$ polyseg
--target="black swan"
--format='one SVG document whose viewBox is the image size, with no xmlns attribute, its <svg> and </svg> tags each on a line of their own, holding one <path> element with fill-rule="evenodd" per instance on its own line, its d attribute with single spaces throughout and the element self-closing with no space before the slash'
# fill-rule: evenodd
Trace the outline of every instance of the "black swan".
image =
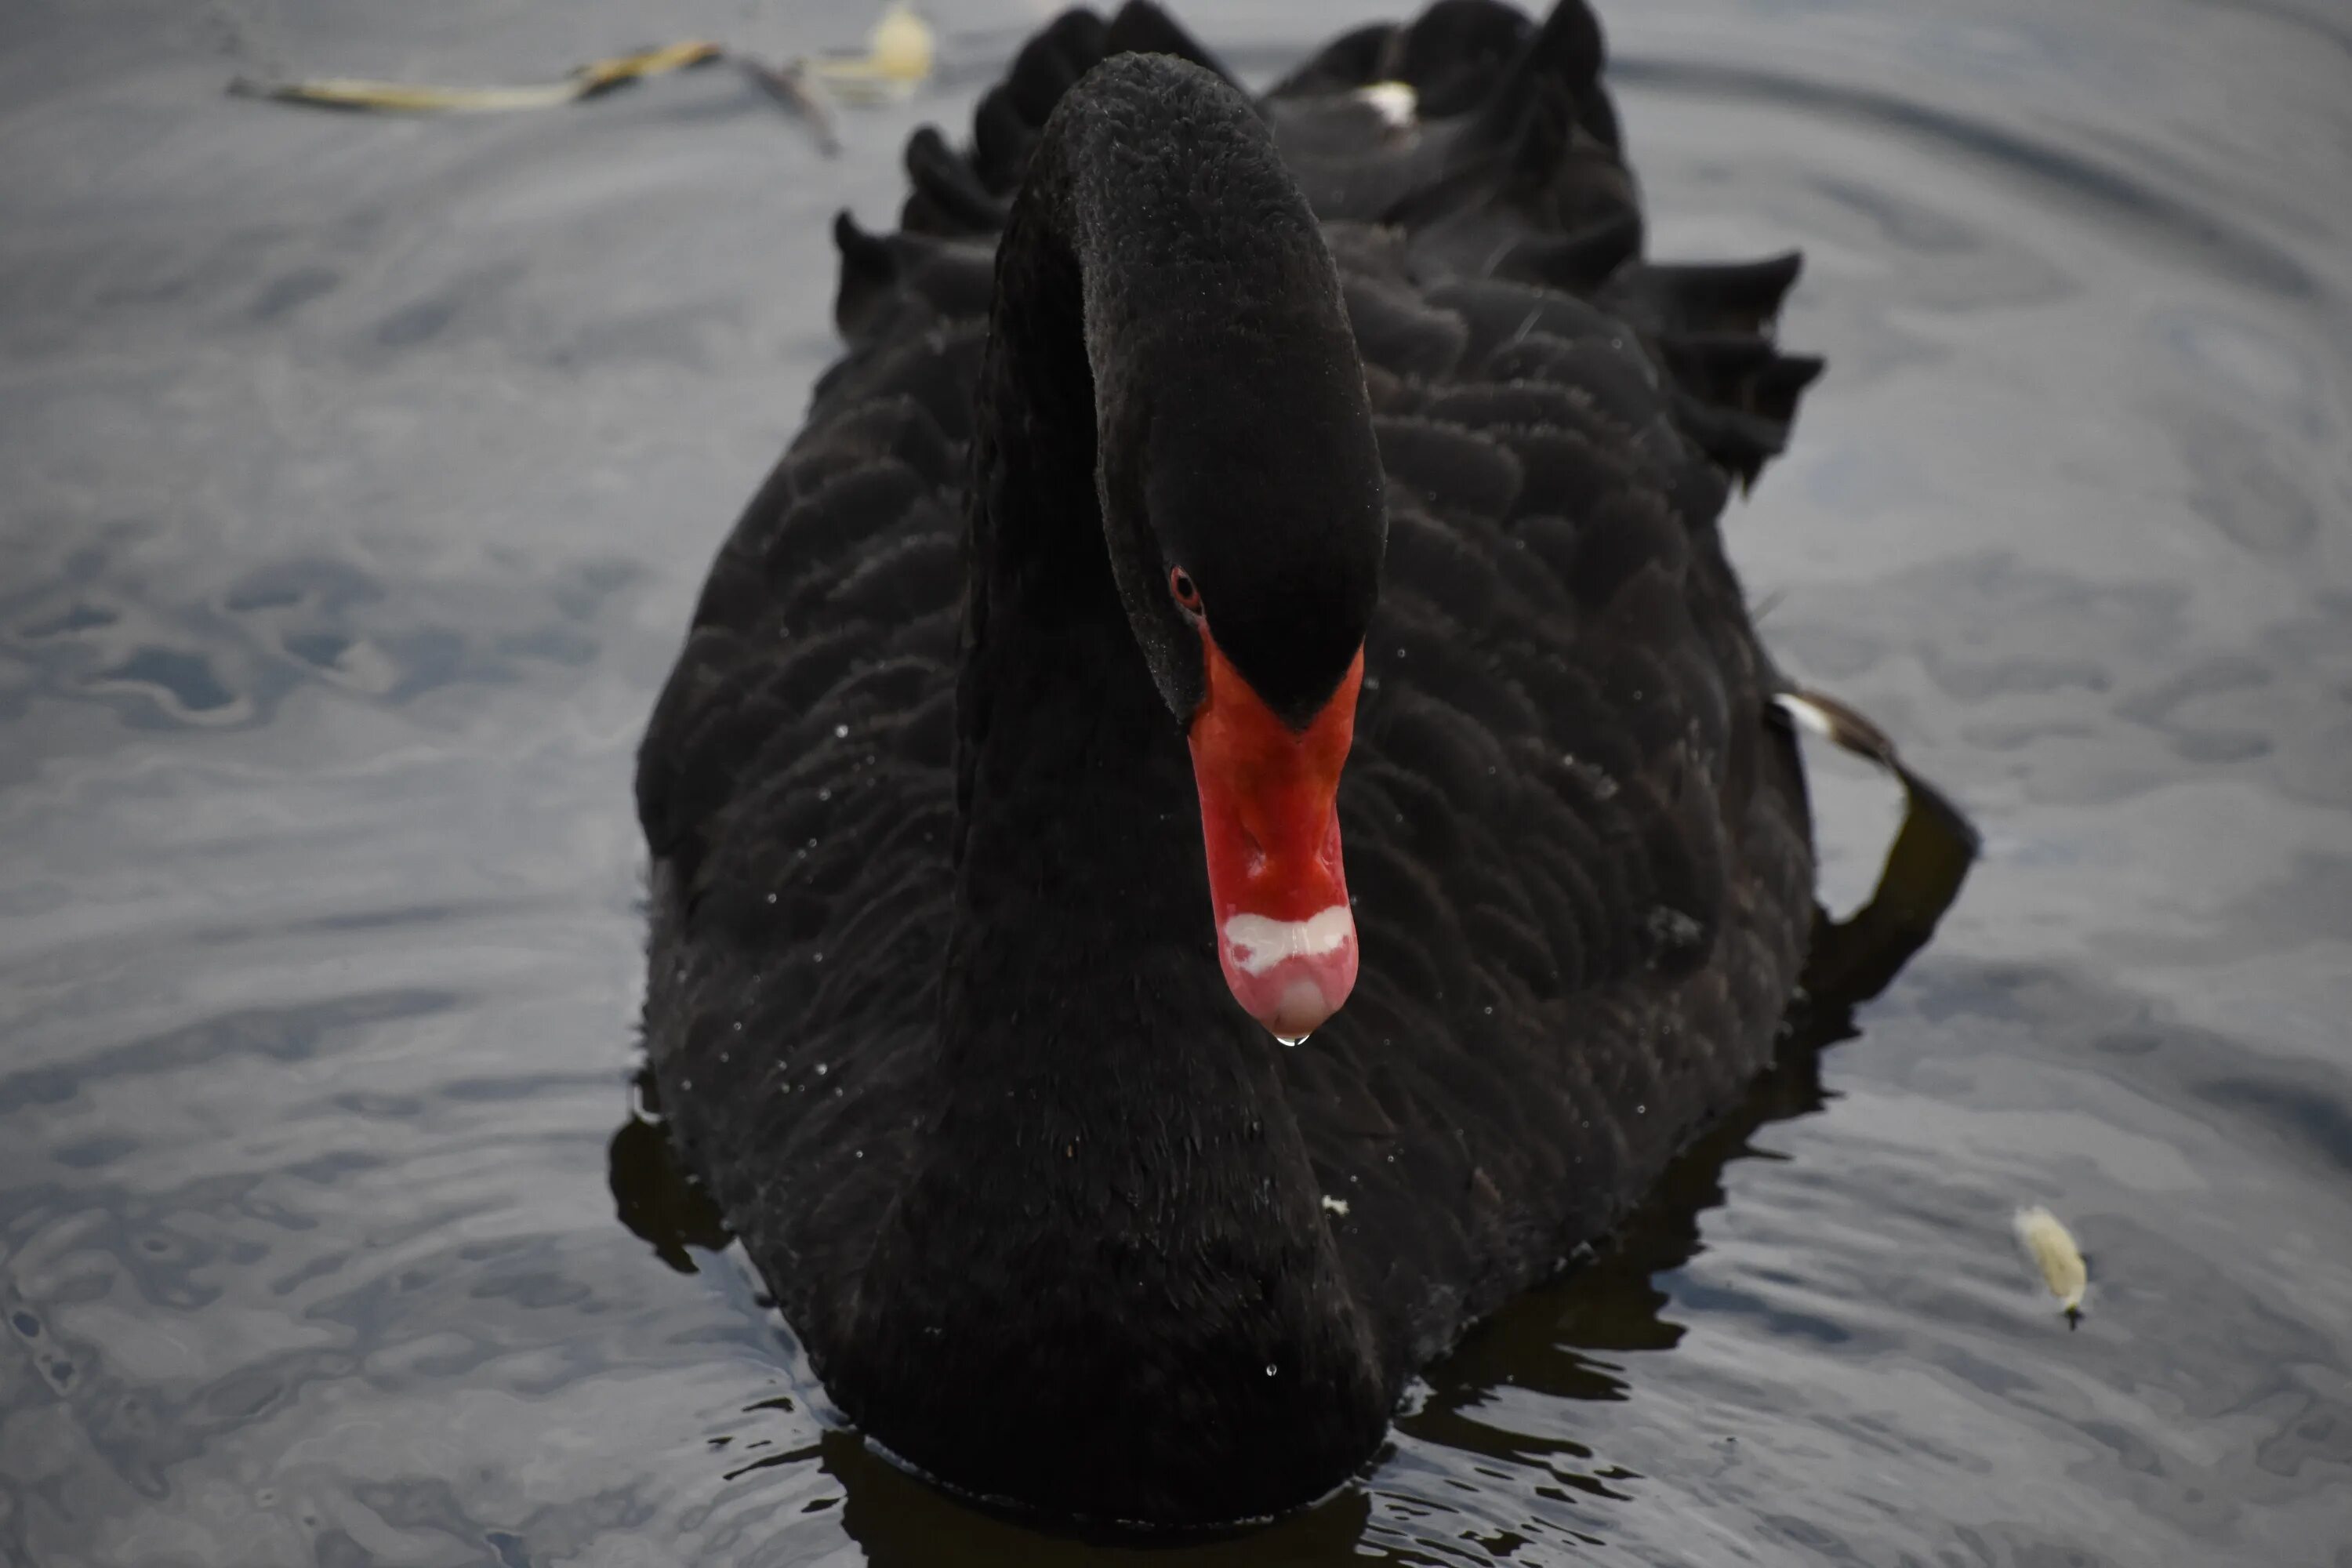
<svg viewBox="0 0 2352 1568">
<path fill-rule="evenodd" d="M 1591 14 L 1567 0 L 1539 26 L 1494 0 L 1442 0 L 1412 26 L 1350 32 L 1255 102 L 1158 9 L 1062 15 L 980 101 L 969 151 L 919 132 L 898 233 L 837 225 L 845 357 L 820 380 L 806 424 L 721 549 L 643 745 L 636 790 L 653 863 L 647 1056 L 678 1146 L 748 1248 L 836 1402 L 878 1447 L 959 1491 L 1070 1519 L 1187 1526 L 1265 1516 L 1313 1500 L 1373 1456 L 1408 1378 L 1472 1323 L 1600 1236 L 1766 1064 L 1815 921 L 1807 797 L 1787 712 L 1717 532 L 1725 497 L 1778 449 L 1815 361 L 1780 354 L 1768 333 L 1797 260 L 1682 268 L 1649 263 Z"/>
</svg>

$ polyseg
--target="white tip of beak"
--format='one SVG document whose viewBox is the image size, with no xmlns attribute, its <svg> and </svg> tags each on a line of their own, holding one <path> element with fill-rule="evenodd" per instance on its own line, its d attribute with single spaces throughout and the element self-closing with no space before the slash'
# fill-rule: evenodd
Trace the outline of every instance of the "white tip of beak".
<svg viewBox="0 0 2352 1568">
<path fill-rule="evenodd" d="M 1341 903 L 1304 921 L 1281 921 L 1245 912 L 1230 917 L 1220 932 L 1221 961 L 1230 988 L 1244 1007 L 1276 1037 L 1294 1043 L 1318 1028 L 1343 1005 L 1354 986 L 1358 972 L 1358 942 L 1350 910 Z"/>
</svg>

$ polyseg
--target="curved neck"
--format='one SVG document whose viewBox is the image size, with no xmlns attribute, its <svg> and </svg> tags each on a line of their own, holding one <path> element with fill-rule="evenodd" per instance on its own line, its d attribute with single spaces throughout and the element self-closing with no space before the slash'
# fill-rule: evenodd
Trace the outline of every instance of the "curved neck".
<svg viewBox="0 0 2352 1568">
<path fill-rule="evenodd" d="M 1264 648 L 1265 670 L 1319 668 L 1296 644 L 1339 637 L 1333 672 L 1349 664 L 1374 590 L 1383 513 L 1362 373 L 1321 228 L 1247 101 L 1211 74 L 1160 56 L 1108 60 L 1064 95 L 1039 139 L 999 249 L 990 339 L 977 390 L 965 650 L 959 687 L 957 912 L 950 974 L 972 969 L 1034 993 L 1059 960 L 1008 920 L 1049 873 L 1061 880 L 1056 924 L 1110 932 L 1104 947 L 1165 940 L 1213 953 L 1197 800 L 1176 714 L 1193 712 L 1204 693 L 1200 639 L 1168 598 L 1168 563 L 1179 558 L 1203 583 L 1278 586 L 1255 621 L 1239 593 L 1211 611 L 1228 658 Z M 1319 706 L 1331 686 L 1302 693 Z"/>
<path fill-rule="evenodd" d="M 1171 542 L 1171 519 L 1223 517 L 1183 484 L 1228 479 L 1227 419 L 1255 421 L 1265 463 L 1288 469 L 1318 399 L 1369 430 L 1358 364 L 1320 233 L 1245 103 L 1206 73 L 1163 59 L 1128 57 L 1102 66 L 1063 99 L 1039 143 L 1000 251 L 992 338 L 978 392 L 966 645 L 959 694 L 959 826 L 955 902 L 919 1148 L 864 1276 L 860 1361 L 837 1372 L 854 1414 L 898 1410 L 909 1458 L 985 1479 L 1006 1446 L 958 1411 L 1032 1407 L 1069 1416 L 1018 1450 L 1135 1424 L 1078 1417 L 1101 1399 L 1167 1385 L 1266 1446 L 1251 1472 L 1272 1477 L 1375 1440 L 1391 1391 L 1338 1272 L 1311 1162 L 1282 1092 L 1276 1045 L 1233 1002 L 1220 978 L 1192 770 L 1169 681 L 1181 665 L 1151 639 L 1187 629 L 1168 603 L 1162 550 L 1211 548 L 1209 533 Z M 1184 1452 L 1071 1453 L 1072 1483 L 1153 1514 L 1167 1505 L 1133 1489 L 1184 1474 Z M 945 1358 L 1001 1370 L 1020 1390 L 943 1409 L 934 1395 Z"/>
<path fill-rule="evenodd" d="M 1191 1049 L 1258 1050 L 1265 1044 L 1226 1001 L 1217 973 L 1192 767 L 1175 715 L 1198 701 L 1169 688 L 1199 660 L 1196 637 L 1169 604 L 1152 510 L 1194 515 L 1200 509 L 1167 505 L 1161 478 L 1218 468 L 1226 453 L 1202 447 L 1225 403 L 1278 426 L 1258 395 L 1297 374 L 1273 349 L 1340 339 L 1360 398 L 1360 378 L 1321 232 L 1247 102 L 1208 72 L 1160 57 L 1111 59 L 1066 93 L 1039 139 L 999 250 L 991 335 L 977 394 L 966 645 L 959 690 L 959 881 L 946 985 L 942 1076 L 992 1079 L 1064 1051 L 1100 1061 L 1102 993 L 1132 991 L 1139 963 L 1200 963 L 1212 981 L 1211 1004 L 1181 1019 L 1126 1016 L 1118 1038 L 1159 1026 Z"/>
<path fill-rule="evenodd" d="M 998 253 L 991 339 L 979 385 L 971 532 L 976 637 L 993 638 L 999 611 L 1042 626 L 1122 610 L 1170 708 L 1188 713 L 1199 699 L 1192 635 L 1166 605 L 1166 554 L 1172 550 L 1204 581 L 1221 559 L 1258 582 L 1306 582 L 1332 599 L 1289 619 L 1360 625 L 1348 600 L 1370 605 L 1381 532 L 1377 457 L 1354 340 L 1318 223 L 1248 102 L 1210 73 L 1159 56 L 1108 60 L 1064 95 L 1035 147 Z M 1254 618 L 1220 605 L 1220 642 L 1248 641 Z M 1319 670 L 1321 663 L 1271 647 L 1265 664 Z"/>
<path fill-rule="evenodd" d="M 1034 900 L 1042 877 L 1060 877 L 1057 924 L 1108 933 L 1099 947 L 1161 942 L 1213 952 L 1197 798 L 1176 715 L 1192 715 L 1206 694 L 1202 636 L 1169 597 L 1168 572 L 1179 563 L 1208 589 L 1218 648 L 1276 709 L 1319 710 L 1358 654 L 1384 539 L 1381 479 L 1359 357 L 1320 226 L 1248 102 L 1211 73 L 1164 57 L 1119 56 L 1101 65 L 1063 96 L 1039 138 L 999 248 L 990 339 L 977 390 L 966 643 L 959 689 L 957 907 L 948 997 L 967 968 L 1033 992 L 1061 959 L 1004 917 Z"/>
</svg>

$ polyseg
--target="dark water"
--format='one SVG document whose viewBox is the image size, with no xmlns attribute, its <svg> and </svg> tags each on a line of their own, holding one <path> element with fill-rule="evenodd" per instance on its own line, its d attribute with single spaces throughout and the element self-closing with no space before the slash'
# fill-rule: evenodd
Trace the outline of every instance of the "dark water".
<svg viewBox="0 0 2352 1568">
<path fill-rule="evenodd" d="M 786 436 L 830 347 L 828 214 L 894 210 L 896 142 L 918 118 L 952 117 L 1032 12 L 999 2 L 956 16 L 942 81 L 914 106 L 856 118 L 835 163 L 723 71 L 538 116 L 424 122 L 312 115 L 223 98 L 240 68 L 500 80 L 697 31 L 780 54 L 861 34 L 864 5 L 441 0 L 401 6 L 18 2 L 0 12 L 0 1561 L 25 1565 L 1028 1563 L 1098 1556 L 967 1514 L 888 1470 L 836 1431 L 737 1267 L 706 1252 L 680 1273 L 616 1220 L 606 1152 L 623 1124 L 640 959 L 628 756 L 712 545 Z M 2352 18 L 2328 0 L 1664 0 L 1612 7 L 1622 106 L 1665 253 L 1809 252 L 1786 336 L 1832 358 L 1790 455 L 1731 528 L 1789 664 L 1875 714 L 1980 820 L 1988 852 L 1943 935 L 1841 1045 L 1680 1169 L 1620 1253 L 1517 1310 L 1436 1371 L 1369 1483 L 1268 1532 L 1202 1549 L 1215 1563 L 2352 1564 Z M 2093 1258 L 2092 1313 L 2070 1334 L 2013 1252 L 2008 1214 L 2036 1200 L 2067 1216 Z M 1824 762 L 1832 892 L 1857 897 L 1893 815 L 1885 791 Z M 1185 14 L 1259 68 L 1359 14 L 1332 3 L 1277 17 L 1230 0 Z M 625 1139 L 623 1189 L 642 1207 L 649 1175 Z"/>
</svg>

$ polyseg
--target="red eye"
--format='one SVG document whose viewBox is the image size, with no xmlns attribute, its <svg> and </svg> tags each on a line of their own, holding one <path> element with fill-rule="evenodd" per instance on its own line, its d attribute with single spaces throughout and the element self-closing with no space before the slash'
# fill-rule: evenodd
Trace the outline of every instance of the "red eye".
<svg viewBox="0 0 2352 1568">
<path fill-rule="evenodd" d="M 1188 613 L 1196 616 L 1202 613 L 1202 600 L 1197 587 L 1189 574 L 1181 566 L 1171 570 L 1169 576 L 1170 590 L 1177 604 Z"/>
</svg>

